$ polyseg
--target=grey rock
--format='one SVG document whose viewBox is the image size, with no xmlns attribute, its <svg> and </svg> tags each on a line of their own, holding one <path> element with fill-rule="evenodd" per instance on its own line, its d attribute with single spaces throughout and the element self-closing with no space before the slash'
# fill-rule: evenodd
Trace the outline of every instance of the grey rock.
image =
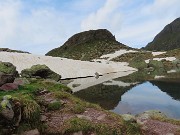
<svg viewBox="0 0 180 135">
<path fill-rule="evenodd" d="M 22 135 L 40 135 L 40 131 L 39 133 L 38 129 L 34 129 L 34 130 L 27 131 L 21 134 Z"/>
<path fill-rule="evenodd" d="M 19 88 L 18 85 L 19 84 L 11 83 L 5 83 L 7 84 L 3 84 L 0 88 L 0 90 L 6 91 L 10 91 L 17 90 Z"/>
<path fill-rule="evenodd" d="M 12 83 L 13 82 L 15 78 L 13 74 L 7 74 L 0 72 L 0 86 L 2 86 L 4 84 L 8 83 Z"/>
<path fill-rule="evenodd" d="M 135 116 L 128 114 L 125 114 L 121 115 L 124 120 L 130 122 L 136 122 L 136 120 Z"/>
<path fill-rule="evenodd" d="M 81 118 L 92 121 L 92 118 L 88 116 L 82 115 L 75 115 L 79 118 Z"/>
</svg>

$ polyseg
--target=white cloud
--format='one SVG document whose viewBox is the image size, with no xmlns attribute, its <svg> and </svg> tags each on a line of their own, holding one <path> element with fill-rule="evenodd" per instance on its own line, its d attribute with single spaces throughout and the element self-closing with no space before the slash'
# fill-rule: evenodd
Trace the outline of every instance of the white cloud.
<svg viewBox="0 0 180 135">
<path fill-rule="evenodd" d="M 78 32 L 86 30 L 93 29 L 105 28 L 111 31 L 116 36 L 117 40 L 123 43 L 133 47 L 139 47 L 145 45 L 152 40 L 155 35 L 163 29 L 163 27 L 172 21 L 176 18 L 180 16 L 180 12 L 179 8 L 180 2 L 179 0 L 153 0 L 150 2 L 147 0 L 138 0 L 136 1 L 128 0 L 79 0 L 68 2 L 64 1 L 59 2 L 58 0 L 53 1 L 54 3 L 50 0 L 35 0 L 39 5 L 32 5 L 35 3 L 31 2 L 22 0 L 0 0 L 0 47 L 5 47 L 22 50 L 28 51 L 34 53 L 39 53 L 44 54 L 48 51 L 63 44 L 64 42 L 74 34 Z M 61 7 L 55 7 L 56 3 Z"/>
<path fill-rule="evenodd" d="M 69 36 L 71 36 L 70 32 L 75 32 L 77 27 L 73 26 L 73 22 L 69 21 L 69 18 L 73 18 L 72 16 L 67 13 L 63 12 L 59 12 L 55 9 L 52 7 L 34 8 L 32 7 L 27 13 L 21 12 L 25 10 L 26 10 L 26 5 L 20 1 L 6 0 L 8 1 L 3 2 L 3 3 L 0 1 L 1 6 L 0 7 L 0 47 L 7 47 L 12 49 L 16 49 L 23 50 L 35 53 L 39 53 L 43 54 L 56 47 L 59 46 L 65 42 Z M 72 26 L 72 27 L 68 27 L 71 22 Z"/>
<path fill-rule="evenodd" d="M 12 0 L 9 0 L 5 1 L 0 1 L 0 47 L 5 47 L 4 45 L 9 38 L 14 36 L 17 24 L 17 18 L 19 14 L 19 9 L 21 6 L 21 5 L 18 1 L 14 2 Z"/>
<path fill-rule="evenodd" d="M 116 26 L 119 22 L 120 14 L 119 12 L 118 16 L 116 15 L 118 14 L 113 15 L 114 11 L 121 5 L 121 0 L 107 0 L 103 7 L 102 7 L 96 12 L 91 13 L 87 18 L 82 21 L 81 25 L 81 29 L 84 30 L 94 29 L 103 28 L 108 26 L 113 25 L 112 28 L 115 24 Z M 113 21 L 110 20 L 112 19 Z M 118 18 L 116 18 L 117 16 Z"/>
<path fill-rule="evenodd" d="M 127 1 L 123 0 L 118 0 L 114 1 L 110 0 L 106 0 L 106 1 L 105 5 L 95 12 L 93 12 L 86 18 L 82 21 L 81 26 L 82 30 L 105 28 L 109 29 L 113 34 L 115 34 L 117 40 L 123 43 L 133 47 L 140 47 L 144 46 L 154 38 L 154 36 L 162 30 L 164 26 L 171 22 L 175 19 L 180 16 L 180 12 L 179 8 L 180 2 L 179 0 L 154 0 L 151 2 L 149 2 L 145 0 L 134 1 L 128 0 Z"/>
</svg>

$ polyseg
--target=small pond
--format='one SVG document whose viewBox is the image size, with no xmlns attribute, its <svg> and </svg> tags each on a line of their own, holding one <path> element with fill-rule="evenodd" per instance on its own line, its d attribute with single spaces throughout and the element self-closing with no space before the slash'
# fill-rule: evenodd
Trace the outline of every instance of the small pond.
<svg viewBox="0 0 180 135">
<path fill-rule="evenodd" d="M 141 113 L 148 110 L 159 110 L 164 113 L 169 117 L 173 118 L 180 119 L 180 83 L 178 82 L 169 82 L 149 81 L 145 81 L 140 83 L 136 83 L 129 85 L 124 85 L 127 83 L 120 82 L 117 86 L 117 80 L 116 82 L 116 86 L 113 82 L 111 86 L 110 83 L 103 83 L 75 92 L 74 94 L 82 99 L 86 100 L 87 101 L 98 104 L 105 109 L 109 110 L 118 114 L 122 114 L 126 113 L 135 114 Z M 123 84 L 122 86 L 119 84 Z"/>
</svg>

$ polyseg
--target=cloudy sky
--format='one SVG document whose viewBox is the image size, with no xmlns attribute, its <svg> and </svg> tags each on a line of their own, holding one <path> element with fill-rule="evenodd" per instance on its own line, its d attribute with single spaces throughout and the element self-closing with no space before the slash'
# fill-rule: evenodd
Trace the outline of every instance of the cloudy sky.
<svg viewBox="0 0 180 135">
<path fill-rule="evenodd" d="M 132 47 L 139 48 L 145 46 L 149 42 L 153 40 L 154 36 L 162 30 L 164 26 L 168 24 L 178 17 L 180 17 L 180 0 L 0 0 L 0 48 L 4 47 L 14 49 L 28 51 L 32 53 L 39 54 L 44 54 L 53 48 L 59 47 L 70 37 L 74 34 L 83 31 L 93 29 L 99 29 L 101 28 L 110 30 L 119 42 L 123 43 Z"/>
</svg>

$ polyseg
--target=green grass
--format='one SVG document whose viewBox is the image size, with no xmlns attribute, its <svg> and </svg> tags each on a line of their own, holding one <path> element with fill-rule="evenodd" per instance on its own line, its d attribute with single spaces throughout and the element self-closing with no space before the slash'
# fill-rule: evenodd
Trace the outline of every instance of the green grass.
<svg viewBox="0 0 180 135">
<path fill-rule="evenodd" d="M 115 41 L 97 40 L 93 40 L 95 41 L 90 41 L 82 44 L 72 45 L 73 46 L 62 47 L 56 48 L 47 53 L 46 55 L 58 57 L 62 57 L 74 59 L 87 60 L 91 60 L 97 58 L 99 58 L 101 55 L 115 52 L 116 50 L 123 49 L 129 49 L 128 47 L 119 43 Z"/>
<path fill-rule="evenodd" d="M 51 111 L 59 110 L 62 106 L 62 105 L 60 101 L 55 101 L 57 102 L 49 103 L 47 109 Z"/>
</svg>

